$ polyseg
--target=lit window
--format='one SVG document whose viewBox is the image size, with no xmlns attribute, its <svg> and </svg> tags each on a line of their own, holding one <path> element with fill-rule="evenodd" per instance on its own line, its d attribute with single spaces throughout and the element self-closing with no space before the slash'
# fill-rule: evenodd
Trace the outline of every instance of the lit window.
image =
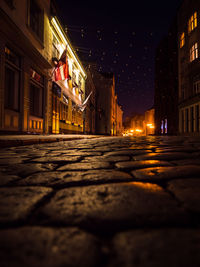
<svg viewBox="0 0 200 267">
<path fill-rule="evenodd" d="M 72 67 L 72 84 L 74 85 L 76 82 L 76 77 L 75 68 L 73 64 Z"/>
<path fill-rule="evenodd" d="M 190 62 L 191 62 L 198 58 L 198 45 L 199 44 L 195 43 L 190 50 Z"/>
<path fill-rule="evenodd" d="M 184 31 L 181 35 L 180 40 L 180 48 L 182 48 L 185 44 L 185 34 Z"/>
<path fill-rule="evenodd" d="M 188 31 L 189 33 L 194 30 L 197 26 L 197 12 L 195 12 L 190 18 L 188 22 Z"/>
<path fill-rule="evenodd" d="M 59 43 L 57 39 L 53 33 L 52 49 L 52 54 L 53 58 L 55 58 L 59 59 L 60 54 L 59 51 L 58 46 L 59 48 Z"/>
</svg>

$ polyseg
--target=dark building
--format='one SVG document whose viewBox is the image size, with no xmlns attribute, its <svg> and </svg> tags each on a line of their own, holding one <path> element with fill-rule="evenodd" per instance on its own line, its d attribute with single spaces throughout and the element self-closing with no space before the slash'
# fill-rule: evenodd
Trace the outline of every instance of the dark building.
<svg viewBox="0 0 200 267">
<path fill-rule="evenodd" d="M 155 107 L 155 133 L 158 135 L 162 134 L 169 135 L 176 135 L 178 132 L 178 60 L 177 33 L 177 24 L 175 19 L 169 30 L 168 34 L 160 43 L 156 51 L 155 74 L 155 97 L 154 101 Z"/>
<path fill-rule="evenodd" d="M 200 1 L 194 0 L 184 0 L 178 11 L 178 41 L 179 46 L 178 50 L 179 82 L 179 133 L 183 135 L 200 135 L 200 64 L 199 59 L 200 53 L 199 49 L 200 45 Z"/>
<path fill-rule="evenodd" d="M 117 117 L 117 97 L 115 93 L 115 81 L 113 73 L 105 73 L 99 72 L 96 63 L 89 63 L 87 69 L 88 76 L 88 80 L 86 85 L 86 89 L 89 92 L 93 88 L 95 94 L 90 96 L 96 98 L 92 100 L 92 107 L 91 105 L 92 111 L 95 105 L 95 111 L 92 112 L 95 114 L 95 133 L 105 135 L 117 135 L 118 125 L 120 120 L 120 116 Z M 86 116 L 90 122 L 91 116 L 91 110 L 89 105 L 86 110 Z M 86 131 L 91 126 L 87 125 L 86 127 Z M 122 111 L 121 114 L 121 122 L 122 120 Z M 91 119 L 94 120 L 94 118 Z"/>
<path fill-rule="evenodd" d="M 87 73 L 87 78 L 85 86 L 85 90 L 86 98 L 89 97 L 85 111 L 84 116 L 84 132 L 88 134 L 95 134 L 96 132 L 96 126 L 95 122 L 96 118 L 96 89 L 95 85 L 93 81 L 93 74 L 91 70 L 89 63 L 85 68 Z M 90 94 L 90 98 L 89 96 Z"/>
</svg>

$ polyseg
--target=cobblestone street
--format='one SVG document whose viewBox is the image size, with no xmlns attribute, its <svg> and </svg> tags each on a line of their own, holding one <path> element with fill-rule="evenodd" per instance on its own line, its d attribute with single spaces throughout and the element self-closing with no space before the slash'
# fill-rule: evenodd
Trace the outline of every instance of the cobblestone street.
<svg viewBox="0 0 200 267">
<path fill-rule="evenodd" d="M 150 137 L 101 137 L 89 139 L 57 142 L 5 148 L 0 149 L 0 164 L 1 168 L 0 189 L 0 267 L 28 267 L 97 266 L 158 267 L 200 267 L 200 138 L 178 137 Z"/>
</svg>

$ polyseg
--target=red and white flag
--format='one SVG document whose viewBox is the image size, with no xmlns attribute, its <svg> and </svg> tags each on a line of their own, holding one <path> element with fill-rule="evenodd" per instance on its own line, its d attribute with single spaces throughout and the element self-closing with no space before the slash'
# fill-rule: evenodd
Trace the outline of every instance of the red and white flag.
<svg viewBox="0 0 200 267">
<path fill-rule="evenodd" d="M 65 50 L 62 55 L 54 71 L 54 80 L 57 81 L 61 81 L 59 80 L 65 81 L 63 80 L 69 79 L 69 72 L 68 63 L 67 54 L 67 50 Z"/>
</svg>

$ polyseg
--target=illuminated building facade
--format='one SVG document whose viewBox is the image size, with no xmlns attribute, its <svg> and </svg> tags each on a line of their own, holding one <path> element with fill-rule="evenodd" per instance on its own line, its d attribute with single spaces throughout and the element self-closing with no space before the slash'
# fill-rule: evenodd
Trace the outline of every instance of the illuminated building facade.
<svg viewBox="0 0 200 267">
<path fill-rule="evenodd" d="M 52 42 L 52 61 L 58 63 L 52 70 L 52 98 L 50 95 L 50 99 L 52 99 L 52 110 L 51 127 L 50 131 L 53 133 L 79 133 L 83 132 L 84 127 L 83 122 L 83 116 L 84 106 L 82 109 L 82 104 L 84 103 L 85 95 L 85 87 L 86 73 L 81 63 L 64 31 L 57 18 L 53 17 L 51 20 Z M 67 74 L 66 72 L 67 67 Z"/>
<path fill-rule="evenodd" d="M 85 84 L 86 74 L 80 62 L 58 20 L 52 12 L 53 8 L 53 1 L 45 0 L 31 0 L 11 1 L 4 0 L 0 2 L 0 110 L 0 133 L 35 133 L 39 134 L 48 133 L 74 133 L 83 132 L 83 114 L 85 94 Z M 60 60 L 65 51 L 65 65 L 61 65 Z M 64 75 L 63 70 L 64 66 L 67 66 L 67 76 Z M 56 61 L 59 65 L 54 65 Z"/>
<path fill-rule="evenodd" d="M 200 60 L 200 49 L 199 51 L 200 43 L 200 2 L 193 0 L 185 0 L 180 7 L 178 14 L 178 41 L 179 49 L 178 47 L 179 87 L 179 133 L 182 135 L 200 135 Z"/>
<path fill-rule="evenodd" d="M 117 112 L 116 117 L 116 134 L 117 136 L 121 136 L 123 133 L 123 120 L 122 122 L 123 115 L 123 111 L 121 106 L 117 103 L 116 104 L 117 107 L 116 112 Z"/>
<path fill-rule="evenodd" d="M 50 31 L 50 24 L 49 15 L 50 6 L 49 1 L 38 1 L 34 0 L 8 1 L 5 0 L 0 2 L 0 76 L 0 131 L 7 133 L 27 133 L 31 132 L 40 133 L 47 133 L 49 120 L 48 93 L 51 86 L 49 73 L 52 67 L 50 62 L 51 58 L 49 51 L 44 48 L 50 45 L 49 37 Z"/>
<path fill-rule="evenodd" d="M 130 124 L 130 128 L 132 133 L 133 133 L 133 135 L 141 134 L 145 133 L 145 116 L 141 114 L 137 114 L 133 116 L 132 116 Z"/>
<path fill-rule="evenodd" d="M 155 133 L 155 109 L 153 108 L 149 109 L 145 112 L 145 131 L 146 135 L 154 135 Z"/>
</svg>

